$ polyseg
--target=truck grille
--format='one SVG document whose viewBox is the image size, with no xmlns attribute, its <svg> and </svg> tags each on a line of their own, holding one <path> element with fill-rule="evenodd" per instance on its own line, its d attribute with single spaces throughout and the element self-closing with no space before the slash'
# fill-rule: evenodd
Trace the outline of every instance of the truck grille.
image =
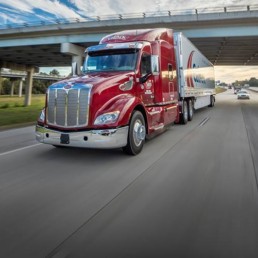
<svg viewBox="0 0 258 258">
<path fill-rule="evenodd" d="M 89 104 L 90 88 L 86 88 L 72 89 L 49 89 L 48 92 L 47 118 L 47 124 L 51 125 L 68 128 L 79 127 L 83 127 L 88 125 L 89 108 Z"/>
</svg>

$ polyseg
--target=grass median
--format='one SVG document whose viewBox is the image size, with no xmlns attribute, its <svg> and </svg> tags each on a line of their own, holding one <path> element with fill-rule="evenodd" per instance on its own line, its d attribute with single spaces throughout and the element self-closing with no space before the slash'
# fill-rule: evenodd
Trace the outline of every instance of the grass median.
<svg viewBox="0 0 258 258">
<path fill-rule="evenodd" d="M 0 128 L 9 127 L 14 127 L 35 122 L 36 123 L 38 117 L 41 110 L 44 106 L 45 99 L 45 95 L 44 94 L 40 95 L 32 95 L 31 106 L 24 107 L 24 95 L 23 97 L 11 96 L 0 96 Z"/>
<path fill-rule="evenodd" d="M 15 127 L 28 124 L 31 123 L 36 123 L 36 122 L 41 110 L 44 106 L 45 99 L 45 95 L 43 94 L 41 95 L 32 95 L 32 97 L 31 106 L 25 107 L 24 104 L 24 95 L 23 97 L 9 96 L 0 96 L 0 130 L 1 128 L 10 127 Z M 226 90 L 221 88 L 216 88 L 216 93 L 220 93 Z"/>
</svg>

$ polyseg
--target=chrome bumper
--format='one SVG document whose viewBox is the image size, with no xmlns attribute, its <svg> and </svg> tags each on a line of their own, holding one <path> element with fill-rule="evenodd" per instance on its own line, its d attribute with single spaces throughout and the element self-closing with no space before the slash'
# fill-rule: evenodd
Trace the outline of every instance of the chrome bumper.
<svg viewBox="0 0 258 258">
<path fill-rule="evenodd" d="M 114 129 L 93 130 L 89 131 L 73 132 L 69 132 L 69 133 L 52 130 L 41 126 L 37 125 L 35 135 L 36 133 L 36 140 L 42 143 L 61 146 L 70 147 L 96 148 L 107 149 L 114 148 L 118 148 L 126 146 L 127 142 L 128 132 L 128 126 L 120 128 Z"/>
</svg>

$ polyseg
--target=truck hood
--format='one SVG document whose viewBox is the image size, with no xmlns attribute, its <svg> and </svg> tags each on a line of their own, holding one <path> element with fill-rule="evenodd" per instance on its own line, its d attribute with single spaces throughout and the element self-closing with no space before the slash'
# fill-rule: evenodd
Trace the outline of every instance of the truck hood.
<svg viewBox="0 0 258 258">
<path fill-rule="evenodd" d="M 79 87 L 88 86 L 93 88 L 94 92 L 101 91 L 102 91 L 110 87 L 113 87 L 130 80 L 128 79 L 134 76 L 134 72 L 121 72 L 115 71 L 113 72 L 109 72 L 89 73 L 79 77 L 74 77 L 63 80 L 56 83 L 50 86 L 51 89 L 55 88 L 58 89 L 64 88 L 65 89 L 75 88 Z"/>
</svg>

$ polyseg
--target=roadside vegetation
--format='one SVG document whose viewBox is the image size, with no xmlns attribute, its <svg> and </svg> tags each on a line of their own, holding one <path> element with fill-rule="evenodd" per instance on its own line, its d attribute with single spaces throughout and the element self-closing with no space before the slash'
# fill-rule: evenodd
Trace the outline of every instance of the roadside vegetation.
<svg viewBox="0 0 258 258">
<path fill-rule="evenodd" d="M 226 91 L 226 89 L 221 87 L 217 87 L 215 88 L 216 94 L 218 94 Z"/>
<path fill-rule="evenodd" d="M 24 104 L 25 86 L 22 91 L 23 97 L 18 97 L 19 91 L 19 80 L 15 81 L 13 91 L 14 96 L 11 96 L 11 88 L 12 82 L 10 78 L 0 78 L 0 129 L 7 127 L 15 127 L 20 125 L 24 125 L 32 123 L 36 123 L 38 117 L 45 103 L 45 94 L 47 87 L 56 81 L 33 79 L 32 97 L 31 106 L 25 107 Z M 45 75 L 60 76 L 59 72 L 55 69 L 54 69 L 48 73 L 50 74 L 42 73 L 39 74 Z M 26 84 L 26 81 L 23 83 Z"/>
<path fill-rule="evenodd" d="M 248 81 L 248 79 L 242 81 L 238 80 L 236 80 L 236 81 L 229 84 L 224 82 L 222 82 L 217 86 L 226 87 L 230 86 L 237 87 L 258 87 L 258 79 L 254 78 L 256 77 L 251 77 Z"/>
<path fill-rule="evenodd" d="M 0 127 L 14 125 L 24 124 L 36 122 L 40 112 L 44 106 L 45 99 L 45 95 L 44 94 L 40 94 L 38 95 L 32 95 L 32 99 L 31 106 L 25 107 L 24 104 L 24 96 L 22 97 L 12 96 L 14 97 L 8 96 L 0 96 Z"/>
<path fill-rule="evenodd" d="M 34 94 L 36 95 L 32 95 L 32 101 L 31 106 L 25 107 L 24 104 L 24 97 L 0 95 L 0 128 L 11 126 L 16 126 L 33 123 L 36 123 L 38 117 L 41 111 L 44 106 L 45 100 L 45 95 L 43 94 Z M 220 93 L 226 90 L 220 87 L 216 87 L 216 93 Z"/>
</svg>

